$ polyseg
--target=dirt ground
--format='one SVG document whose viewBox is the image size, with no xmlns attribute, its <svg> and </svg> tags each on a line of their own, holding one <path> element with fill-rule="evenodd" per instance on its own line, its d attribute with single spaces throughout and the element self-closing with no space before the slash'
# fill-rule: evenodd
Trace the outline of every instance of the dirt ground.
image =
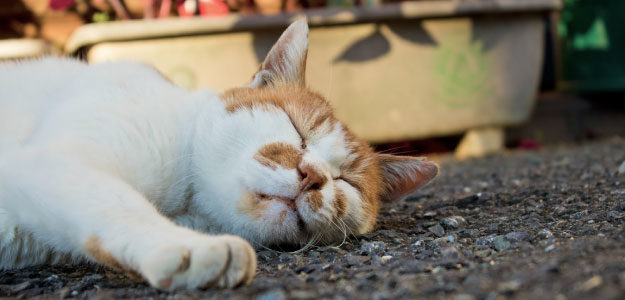
<svg viewBox="0 0 625 300">
<path fill-rule="evenodd" d="M 448 157 L 443 159 L 439 178 L 417 194 L 403 201 L 386 205 L 379 216 L 379 222 L 374 233 L 349 238 L 339 246 L 314 248 L 297 254 L 264 250 L 258 252 L 259 264 L 257 276 L 251 285 L 231 290 L 214 290 L 195 292 L 164 293 L 109 270 L 93 266 L 67 267 L 44 267 L 0 272 L 0 296 L 56 298 L 63 297 L 92 298 L 167 298 L 258 299 L 269 300 L 292 299 L 388 299 L 441 298 L 461 300 L 480 299 L 625 299 L 625 164 L 625 139 L 614 138 L 597 142 L 548 148 L 532 152 L 509 152 L 478 159 L 459 162 Z"/>
</svg>

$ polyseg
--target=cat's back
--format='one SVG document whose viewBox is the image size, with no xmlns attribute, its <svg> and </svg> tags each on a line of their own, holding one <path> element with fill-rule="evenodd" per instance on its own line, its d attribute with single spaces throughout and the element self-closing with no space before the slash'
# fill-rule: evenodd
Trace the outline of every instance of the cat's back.
<svg viewBox="0 0 625 300">
<path fill-rule="evenodd" d="M 64 123 L 82 124 L 84 120 L 93 119 L 96 113 L 100 115 L 104 112 L 125 111 L 132 107 L 142 108 L 147 107 L 150 101 L 158 101 L 161 95 L 177 95 L 181 92 L 152 68 L 139 63 L 127 62 L 113 62 L 91 65 L 69 58 L 50 58 L 0 63 L 0 133 L 0 152 L 8 147 L 22 145 L 39 128 L 58 128 Z"/>
<path fill-rule="evenodd" d="M 140 84 L 162 79 L 160 74 L 149 66 L 133 62 L 109 62 L 101 64 L 92 65 L 70 58 L 48 57 L 49 58 L 0 63 L 0 89 L 3 93 L 0 99 L 0 106 L 18 106 L 39 105 L 43 104 L 47 107 L 56 103 L 82 96 L 110 93 L 134 85 L 134 89 L 141 89 Z"/>
</svg>

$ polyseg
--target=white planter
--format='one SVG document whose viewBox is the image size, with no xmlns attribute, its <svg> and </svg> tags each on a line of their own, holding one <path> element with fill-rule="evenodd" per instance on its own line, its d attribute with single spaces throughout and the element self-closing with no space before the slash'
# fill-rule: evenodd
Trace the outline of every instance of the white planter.
<svg viewBox="0 0 625 300">
<path fill-rule="evenodd" d="M 339 116 L 359 135 L 372 142 L 384 142 L 460 133 L 477 127 L 512 125 L 526 120 L 531 112 L 539 79 L 543 46 L 543 14 L 560 7 L 560 0 L 492 0 L 488 1 L 429 1 L 409 2 L 375 8 L 355 8 L 347 10 L 313 10 L 305 12 L 311 25 L 307 77 L 310 86 L 328 97 Z M 76 31 L 66 46 L 67 53 L 79 54 L 93 62 L 112 60 L 139 60 L 153 65 L 176 83 L 189 88 L 211 87 L 220 90 L 246 83 L 282 30 L 297 16 L 291 15 L 244 17 L 231 15 L 220 19 L 208 19 L 136 21 L 86 25 Z"/>
</svg>

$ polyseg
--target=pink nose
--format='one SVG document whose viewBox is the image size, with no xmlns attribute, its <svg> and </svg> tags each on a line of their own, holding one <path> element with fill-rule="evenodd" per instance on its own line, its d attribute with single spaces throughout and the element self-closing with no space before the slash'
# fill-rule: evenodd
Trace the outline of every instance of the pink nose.
<svg viewBox="0 0 625 300">
<path fill-rule="evenodd" d="M 306 165 L 301 165 L 297 167 L 297 169 L 302 179 L 300 186 L 300 191 L 304 192 L 312 189 L 313 190 L 321 189 L 326 182 L 326 178 L 320 173 L 311 165 L 305 164 Z"/>
</svg>

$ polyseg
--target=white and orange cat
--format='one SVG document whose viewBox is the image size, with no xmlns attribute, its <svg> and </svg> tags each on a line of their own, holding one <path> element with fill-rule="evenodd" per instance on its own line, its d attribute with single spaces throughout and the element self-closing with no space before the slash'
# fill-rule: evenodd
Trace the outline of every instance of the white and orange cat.
<svg viewBox="0 0 625 300">
<path fill-rule="evenodd" d="M 394 200 L 409 194 L 436 176 L 437 166 L 420 158 L 376 154 L 334 117 L 328 104 L 320 95 L 306 88 L 304 78 L 308 40 L 308 27 L 304 19 L 293 23 L 274 46 L 249 85 L 217 94 L 209 90 L 192 92 L 173 85 L 152 68 L 137 63 L 117 62 L 89 65 L 73 60 L 55 58 L 0 64 L 0 269 L 17 268 L 40 264 L 95 262 L 140 275 L 154 287 L 170 290 L 184 288 L 231 287 L 250 282 L 255 274 L 256 259 L 253 247 L 283 244 L 304 245 L 312 241 L 328 243 L 342 240 L 346 233 L 361 234 L 373 229 L 380 201 Z"/>
</svg>

